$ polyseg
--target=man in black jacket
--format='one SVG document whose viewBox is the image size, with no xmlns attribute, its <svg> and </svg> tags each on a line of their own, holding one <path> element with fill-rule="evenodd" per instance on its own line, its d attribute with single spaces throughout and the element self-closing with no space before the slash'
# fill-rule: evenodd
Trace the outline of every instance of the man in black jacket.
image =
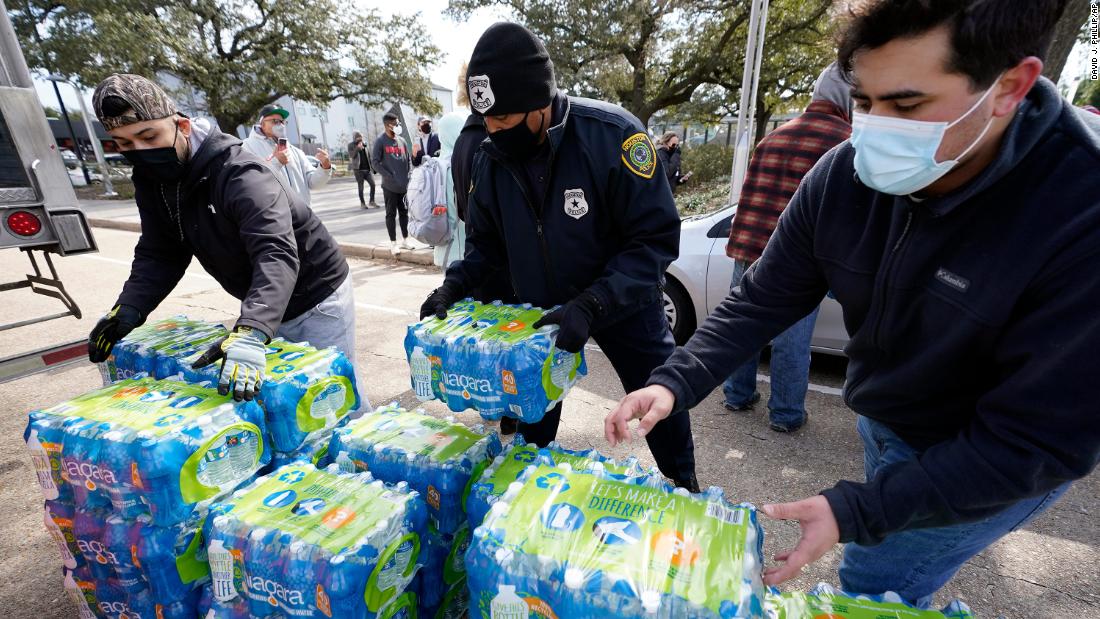
<svg viewBox="0 0 1100 619">
<path fill-rule="evenodd" d="M 643 431 L 662 419 L 683 416 L 750 355 L 818 305 L 829 290 L 841 305 L 850 339 L 844 401 L 859 414 L 857 427 L 865 444 L 866 483 L 842 481 L 811 499 L 763 508 L 770 517 L 800 521 L 803 536 L 795 549 L 775 557 L 784 564 L 766 571 L 765 582 L 772 586 L 793 577 L 839 542 L 847 542 L 839 576 L 844 590 L 872 594 L 890 590 L 924 607 L 965 561 L 1048 508 L 1070 484 L 1094 470 L 1100 453 L 1095 387 L 1100 355 L 1100 193 L 1100 118 L 1069 106 L 1052 83 L 1038 76 L 1065 0 L 963 1 L 881 0 L 856 7 L 843 35 L 839 63 L 850 77 L 855 105 L 852 139 L 829 152 L 804 179 L 759 260 L 689 342 L 651 375 L 648 387 L 626 397 L 604 422 L 609 441 L 626 439 L 630 419 L 640 418 Z"/>
<path fill-rule="evenodd" d="M 241 300 L 241 313 L 230 336 L 199 358 L 198 366 L 224 358 L 219 391 L 250 400 L 264 378 L 266 342 L 276 336 L 342 349 L 354 363 L 354 305 L 348 266 L 333 238 L 309 208 L 260 159 L 242 149 L 240 140 L 211 128 L 205 120 L 193 121 L 178 112 L 174 103 L 158 85 L 139 75 L 115 74 L 98 84 L 92 100 L 98 117 L 134 168 L 135 195 L 143 230 L 136 248 L 131 274 L 111 312 L 97 323 L 89 338 L 89 357 L 94 363 L 107 359 L 115 343 L 144 321 L 179 282 L 193 257 L 232 295 Z"/>
<path fill-rule="evenodd" d="M 665 270 L 678 254 L 680 220 L 652 145 L 638 120 L 617 106 L 558 94 L 552 64 L 541 41 L 519 24 L 498 23 L 488 29 L 476 45 L 468 67 L 467 86 L 473 112 L 483 116 L 490 136 L 476 157 L 467 218 L 467 255 L 448 270 L 443 284 L 423 304 L 421 315 L 445 315 L 448 307 L 506 268 L 518 300 L 542 307 L 562 306 L 540 322 L 560 325 L 556 346 L 566 352 L 580 351 L 591 335 L 608 357 L 627 391 L 640 387 L 651 370 L 664 362 L 675 347 L 662 307 L 660 288 Z M 661 471 L 682 487 L 697 490 L 691 429 L 686 415 L 657 426 L 648 442 Z M 519 424 L 526 440 L 542 446 L 554 439 L 562 412 L 559 405 L 536 424 Z"/>
</svg>

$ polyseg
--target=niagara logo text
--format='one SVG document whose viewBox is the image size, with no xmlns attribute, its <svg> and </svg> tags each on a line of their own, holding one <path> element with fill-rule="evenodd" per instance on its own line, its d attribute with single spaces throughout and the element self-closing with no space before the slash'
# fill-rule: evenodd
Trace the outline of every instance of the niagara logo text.
<svg viewBox="0 0 1100 619">
<path fill-rule="evenodd" d="M 274 581 L 257 576 L 252 576 L 248 582 L 249 589 L 254 592 L 261 592 L 269 596 L 269 601 L 278 599 L 277 600 L 294 605 L 301 605 L 304 601 L 304 597 L 301 591 L 289 589 Z"/>
<path fill-rule="evenodd" d="M 86 479 L 95 480 L 112 484 L 116 483 L 116 479 L 114 475 L 111 471 L 102 469 L 98 466 L 93 464 L 70 460 L 64 462 L 66 472 L 70 479 Z"/>
<path fill-rule="evenodd" d="M 453 373 L 445 374 L 445 383 L 449 386 L 480 393 L 490 392 L 492 388 L 489 379 L 477 379 L 469 376 Z"/>
<path fill-rule="evenodd" d="M 96 561 L 101 564 L 107 564 L 118 565 L 119 563 L 114 553 L 110 551 L 100 542 L 94 540 L 90 541 L 78 539 L 77 546 L 81 553 L 86 556 L 93 555 L 96 557 Z"/>
</svg>

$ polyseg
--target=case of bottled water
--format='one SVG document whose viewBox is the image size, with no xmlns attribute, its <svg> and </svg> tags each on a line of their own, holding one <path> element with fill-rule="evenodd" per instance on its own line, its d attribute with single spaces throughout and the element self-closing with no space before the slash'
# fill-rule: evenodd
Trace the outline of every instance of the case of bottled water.
<svg viewBox="0 0 1100 619">
<path fill-rule="evenodd" d="M 332 438 L 332 430 L 313 433 L 299 448 L 291 452 L 273 452 L 271 462 L 259 473 L 266 474 L 288 464 L 307 462 L 318 468 L 325 468 L 332 462 L 328 456 L 328 451 Z M 343 472 L 355 472 L 353 467 Z"/>
<path fill-rule="evenodd" d="M 486 619 L 527 618 L 532 611 L 538 616 L 579 617 L 653 617 L 675 619 L 763 617 L 764 586 L 762 582 L 763 534 L 753 505 L 727 503 L 718 487 L 696 495 L 612 479 L 602 472 L 578 473 L 563 465 L 530 467 L 492 507 L 483 524 L 475 530 L 466 559 L 471 616 Z"/>
<path fill-rule="evenodd" d="M 528 305 L 483 304 L 467 299 L 454 305 L 443 320 L 433 317 L 409 326 L 405 340 L 405 348 L 410 365 L 413 390 L 422 401 L 440 399 L 455 413 L 474 408 L 486 419 L 494 420 L 506 415 L 531 423 L 541 420 L 545 412 L 562 400 L 579 378 L 588 372 L 583 353 L 570 354 L 553 348 L 558 326 L 552 325 L 535 330 L 532 325 L 548 312 Z"/>
<path fill-rule="evenodd" d="M 496 457 L 472 485 L 466 499 L 466 509 L 470 527 L 475 528 L 482 523 L 491 506 L 526 469 L 533 465 L 555 466 L 566 462 L 576 472 L 590 472 L 599 471 L 607 477 L 623 480 L 633 480 L 659 487 L 672 488 L 656 467 L 644 469 L 633 456 L 620 461 L 615 461 L 595 450 L 568 450 L 555 441 L 543 448 L 525 442 L 522 435 L 517 434 L 507 449 Z"/>
<path fill-rule="evenodd" d="M 270 458 L 263 413 L 255 403 L 233 401 L 211 389 L 175 381 L 147 379 L 126 379 L 45 410 L 32 411 L 24 434 L 45 500 L 65 502 L 83 510 L 107 510 L 129 520 L 148 514 L 155 526 L 167 526 L 186 521 L 197 507 L 249 480 Z"/>
<path fill-rule="evenodd" d="M 207 551 L 211 572 L 208 616 L 213 618 L 288 617 L 359 619 L 392 616 L 394 605 L 409 604 L 403 596 L 417 570 L 422 538 L 427 526 L 426 510 L 419 494 L 403 483 L 388 486 L 368 473 L 345 474 L 334 463 L 322 471 L 305 462 L 284 466 L 211 506 L 206 528 Z"/>
<path fill-rule="evenodd" d="M 329 453 L 335 464 L 371 471 L 375 478 L 391 483 L 406 481 L 425 498 L 431 523 L 442 533 L 451 535 L 468 522 L 463 508 L 465 495 L 471 482 L 502 448 L 498 435 L 482 426 L 471 428 L 451 420 L 443 420 L 417 412 L 409 412 L 392 404 L 365 415 L 334 431 Z"/>
<path fill-rule="evenodd" d="M 275 337 L 267 346 L 267 364 L 264 382 L 257 397 L 266 414 L 273 450 L 284 453 L 295 452 L 309 437 L 326 433 L 360 408 L 353 367 L 344 354 L 334 348 L 317 349 L 306 343 L 296 343 Z M 117 344 L 107 363 L 107 375 L 114 377 L 127 377 L 143 371 L 156 378 L 182 377 L 188 383 L 217 385 L 221 364 L 216 363 L 194 371 L 191 364 L 227 331 L 221 325 L 175 317 L 139 327 Z"/>
<path fill-rule="evenodd" d="M 65 570 L 63 576 L 64 587 L 67 594 L 77 608 L 79 619 L 195 619 L 202 588 L 189 589 L 185 597 L 171 601 L 157 601 L 148 588 L 135 587 L 130 583 L 115 579 L 100 581 L 93 577 L 90 566 L 83 566 L 73 570 Z"/>
<path fill-rule="evenodd" d="M 50 501 L 46 503 L 47 527 L 64 541 L 59 543 L 65 568 L 77 582 L 89 584 L 85 588 L 92 593 L 94 613 L 111 615 L 110 608 L 125 612 L 123 606 L 131 608 L 131 617 L 137 617 L 138 609 L 175 608 L 176 616 L 193 616 L 202 584 L 208 580 L 209 572 L 200 531 L 203 514 L 198 512 L 187 522 L 166 527 L 154 526 L 147 515 L 130 521 L 110 512 L 75 509 L 58 502 Z M 100 608 L 98 603 L 107 601 L 113 604 Z M 141 616 L 157 617 L 155 613 Z"/>
<path fill-rule="evenodd" d="M 878 619 L 884 617 L 903 619 L 974 619 L 973 613 L 965 603 L 956 599 L 941 610 L 921 610 L 906 603 L 893 591 L 877 595 L 853 595 L 842 592 L 825 583 L 819 583 L 810 593 L 794 592 L 781 593 L 773 588 L 769 589 L 765 602 L 767 619 L 815 619 L 819 617 L 828 617 L 834 619 Z"/>
<path fill-rule="evenodd" d="M 228 334 L 227 328 L 220 324 L 188 319 L 184 316 L 176 316 L 146 324 L 135 329 L 115 345 L 110 356 L 102 365 L 105 383 L 134 377 L 143 373 L 154 378 L 165 378 L 180 374 L 186 367 L 184 360 L 198 356 L 218 340 Z"/>
<path fill-rule="evenodd" d="M 417 575 L 412 587 L 417 597 L 419 617 L 426 619 L 453 617 L 458 618 L 464 616 L 468 603 L 468 593 L 466 587 L 466 577 L 465 554 L 469 546 L 470 530 L 469 526 L 464 526 L 453 535 L 446 535 L 431 527 L 422 542 L 423 567 Z"/>
</svg>

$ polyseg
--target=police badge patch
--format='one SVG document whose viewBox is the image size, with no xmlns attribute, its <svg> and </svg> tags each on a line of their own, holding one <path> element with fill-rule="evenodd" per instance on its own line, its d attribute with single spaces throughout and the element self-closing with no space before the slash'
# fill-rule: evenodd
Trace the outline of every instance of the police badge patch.
<svg viewBox="0 0 1100 619">
<path fill-rule="evenodd" d="M 564 191 L 564 210 L 566 214 L 575 219 L 580 219 L 589 212 L 589 207 L 585 199 L 583 189 L 568 189 Z"/>
<path fill-rule="evenodd" d="M 495 102 L 495 97 L 491 87 L 490 80 L 487 75 L 478 75 L 467 78 L 468 93 L 471 105 L 475 111 L 483 114 L 493 106 Z"/>
<path fill-rule="evenodd" d="M 622 145 L 622 161 L 635 174 L 646 179 L 652 178 L 656 168 L 656 154 L 653 146 L 648 136 L 644 133 L 638 132 L 626 139 Z"/>
</svg>

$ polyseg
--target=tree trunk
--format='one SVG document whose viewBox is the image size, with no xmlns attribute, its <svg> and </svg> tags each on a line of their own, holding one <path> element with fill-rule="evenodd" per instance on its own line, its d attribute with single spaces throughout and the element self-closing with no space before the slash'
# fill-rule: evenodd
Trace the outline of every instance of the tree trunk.
<svg viewBox="0 0 1100 619">
<path fill-rule="evenodd" d="M 1062 17 L 1056 25 L 1054 38 L 1046 57 L 1043 75 L 1055 82 L 1059 80 L 1071 52 L 1090 13 L 1090 5 L 1089 0 L 1069 0 L 1064 13 Z"/>
<path fill-rule="evenodd" d="M 754 145 L 759 143 L 768 133 L 767 125 L 772 115 L 772 110 L 766 107 L 762 102 L 758 102 L 756 110 L 755 129 L 755 136 Z"/>
</svg>

